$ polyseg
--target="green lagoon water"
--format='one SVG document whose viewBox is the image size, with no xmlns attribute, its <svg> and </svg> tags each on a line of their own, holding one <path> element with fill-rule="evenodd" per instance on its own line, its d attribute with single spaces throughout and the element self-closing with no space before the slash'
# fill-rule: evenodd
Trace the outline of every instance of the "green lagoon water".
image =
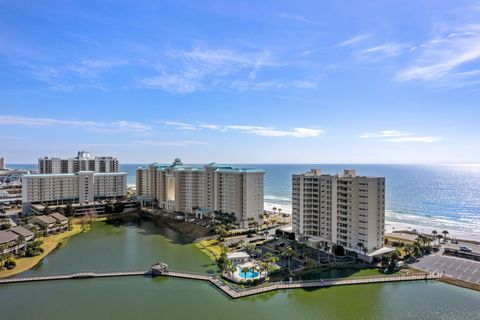
<svg viewBox="0 0 480 320">
<path fill-rule="evenodd" d="M 293 290 L 269 293 L 233 301 L 207 283 L 190 280 L 140 277 L 58 281 L 4 285 L 0 286 L 0 319 L 201 319 L 420 319 L 480 319 L 480 293 L 437 282 L 414 282 L 327 288 L 312 290 Z M 70 239 L 67 245 L 46 258 L 41 266 L 22 275 L 34 275 L 86 271 L 140 270 L 147 269 L 155 261 L 165 261 L 172 269 L 201 272 L 214 272 L 214 267 L 209 259 L 185 239 L 171 230 L 157 227 L 147 221 L 139 225 L 123 225 L 117 226 L 100 223 L 94 224 L 91 231 Z"/>
</svg>

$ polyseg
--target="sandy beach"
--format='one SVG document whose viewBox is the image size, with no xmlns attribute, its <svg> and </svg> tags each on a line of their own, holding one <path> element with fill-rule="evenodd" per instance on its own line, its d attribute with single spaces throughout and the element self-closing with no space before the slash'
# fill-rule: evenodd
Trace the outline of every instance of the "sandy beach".
<svg viewBox="0 0 480 320">
<path fill-rule="evenodd" d="M 415 230 L 421 233 L 428 234 L 435 230 L 440 233 L 444 230 L 448 230 L 450 238 L 462 239 L 476 241 L 480 241 L 480 230 L 468 229 L 462 223 L 449 220 L 434 218 L 425 216 L 425 217 L 394 212 L 387 210 L 386 212 L 385 233 L 391 233 L 394 231 L 404 230 L 411 231 Z M 273 207 L 281 208 L 283 213 L 291 214 L 292 210 L 290 205 L 282 205 L 269 202 L 264 202 L 264 208 L 266 211 L 273 212 Z"/>
</svg>

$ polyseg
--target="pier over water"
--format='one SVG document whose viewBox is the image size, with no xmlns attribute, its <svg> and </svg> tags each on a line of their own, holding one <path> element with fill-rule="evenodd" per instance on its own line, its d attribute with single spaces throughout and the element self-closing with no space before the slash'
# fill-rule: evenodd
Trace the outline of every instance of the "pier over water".
<svg viewBox="0 0 480 320">
<path fill-rule="evenodd" d="M 431 280 L 440 279 L 441 275 L 437 274 L 425 273 L 407 275 L 377 276 L 346 278 L 295 281 L 285 282 L 273 282 L 249 288 L 239 288 L 225 282 L 217 276 L 205 274 L 186 272 L 169 271 L 167 265 L 158 263 L 149 270 L 145 271 L 137 271 L 105 272 L 101 273 L 93 272 L 84 272 L 76 273 L 29 277 L 20 277 L 0 279 L 0 284 L 11 284 L 25 282 L 43 281 L 64 280 L 85 279 L 115 277 L 146 276 L 152 277 L 161 276 L 206 281 L 211 284 L 233 299 L 279 290 L 303 288 L 317 288 L 326 287 L 378 283 L 393 282 Z"/>
</svg>

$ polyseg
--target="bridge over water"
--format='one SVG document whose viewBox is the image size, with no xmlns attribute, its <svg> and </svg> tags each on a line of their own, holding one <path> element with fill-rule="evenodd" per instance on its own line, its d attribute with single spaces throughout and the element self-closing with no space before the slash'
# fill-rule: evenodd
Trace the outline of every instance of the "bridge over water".
<svg viewBox="0 0 480 320">
<path fill-rule="evenodd" d="M 218 277 L 213 275 L 185 272 L 168 271 L 167 269 L 159 270 L 153 268 L 147 271 L 103 272 L 105 273 L 91 272 L 85 272 L 66 274 L 39 276 L 0 279 L 0 284 L 11 284 L 25 282 L 63 280 L 115 277 L 140 276 L 159 276 L 180 278 L 204 281 L 208 282 L 230 297 L 234 299 L 277 290 L 281 290 L 301 288 L 316 288 L 337 286 L 393 282 L 431 280 L 442 278 L 439 274 L 424 273 L 407 275 L 376 276 L 313 280 L 301 281 L 279 282 L 269 283 L 249 288 L 239 288 L 225 282 Z"/>
</svg>

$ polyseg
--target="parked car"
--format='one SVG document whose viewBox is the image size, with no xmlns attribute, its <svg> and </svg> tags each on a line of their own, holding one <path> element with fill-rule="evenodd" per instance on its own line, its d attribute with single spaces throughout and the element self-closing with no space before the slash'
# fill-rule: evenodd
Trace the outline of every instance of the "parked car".
<svg viewBox="0 0 480 320">
<path fill-rule="evenodd" d="M 460 246 L 460 251 L 468 252 L 472 252 L 472 249 L 468 247 L 464 246 Z"/>
</svg>

